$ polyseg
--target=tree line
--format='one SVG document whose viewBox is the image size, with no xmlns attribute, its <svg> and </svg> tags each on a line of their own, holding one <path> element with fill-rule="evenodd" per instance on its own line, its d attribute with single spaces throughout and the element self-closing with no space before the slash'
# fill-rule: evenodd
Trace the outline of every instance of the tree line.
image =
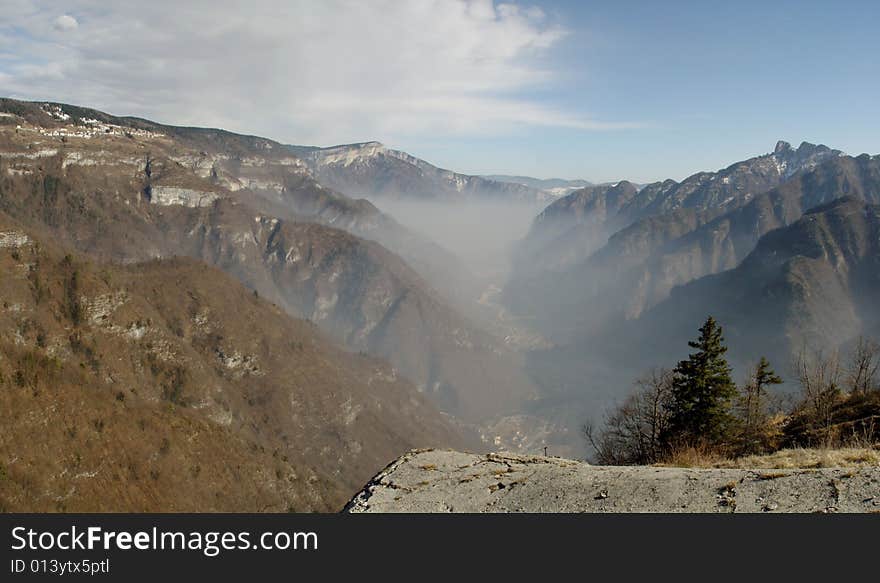
<svg viewBox="0 0 880 583">
<path fill-rule="evenodd" d="M 727 457 L 767 453 L 787 447 L 831 447 L 854 443 L 875 443 L 880 434 L 880 402 L 880 344 L 861 338 L 847 356 L 802 348 L 794 360 L 793 371 L 800 388 L 791 403 L 773 389 L 784 382 L 764 356 L 751 368 L 744 383 L 736 385 L 727 359 L 722 327 L 710 315 L 699 330 L 699 337 L 688 344 L 694 351 L 671 370 L 659 368 L 636 380 L 634 392 L 618 407 L 607 414 L 601 429 L 589 424 L 584 427 L 584 434 L 599 464 L 617 465 L 658 463 L 674 459 L 683 449 Z"/>
</svg>

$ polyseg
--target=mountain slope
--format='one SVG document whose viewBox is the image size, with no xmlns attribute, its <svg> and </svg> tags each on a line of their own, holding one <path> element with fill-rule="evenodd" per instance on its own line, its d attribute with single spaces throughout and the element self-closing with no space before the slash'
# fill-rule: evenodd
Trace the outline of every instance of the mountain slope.
<svg viewBox="0 0 880 583">
<path fill-rule="evenodd" d="M 744 359 L 766 354 L 785 364 L 793 354 L 804 345 L 819 349 L 832 350 L 859 337 L 880 335 L 880 305 L 875 301 L 880 295 L 880 207 L 852 197 L 845 197 L 810 210 L 792 225 L 768 232 L 737 268 L 700 279 L 673 290 L 669 299 L 655 307 L 639 321 L 651 330 L 664 328 L 671 337 L 679 336 L 682 325 L 691 325 L 711 312 L 724 325 L 731 350 Z"/>
<path fill-rule="evenodd" d="M 214 172 L 195 171 L 184 161 L 205 156 L 209 149 L 229 148 L 229 156 L 264 143 L 257 139 L 211 130 L 163 129 L 164 133 L 138 129 L 147 122 L 133 122 L 132 127 L 109 126 L 86 137 L 73 134 L 93 129 L 76 108 L 46 109 L 72 118 L 60 121 L 34 104 L 23 104 L 16 125 L 0 126 L 0 208 L 30 227 L 46 227 L 59 241 L 106 261 L 128 262 L 180 255 L 194 257 L 224 269 L 295 316 L 312 319 L 348 347 L 386 357 L 448 411 L 479 422 L 486 414 L 513 410 L 535 390 L 522 368 L 518 356 L 463 316 L 399 258 L 377 244 L 321 224 L 303 224 L 302 219 L 315 220 L 315 212 L 302 217 L 288 209 L 273 213 L 279 203 L 265 204 L 269 197 L 248 188 L 225 188 L 219 182 L 226 165 Z M 354 202 L 315 183 L 307 174 L 298 173 L 307 186 L 294 188 L 293 175 L 278 196 L 289 197 L 305 191 L 318 206 L 320 193 L 349 205 Z M 256 162 L 250 167 L 265 168 L 271 162 Z M 43 125 L 30 124 L 31 117 Z"/>
<path fill-rule="evenodd" d="M 611 317 L 623 315 L 631 319 L 665 298 L 673 287 L 703 276 L 732 268 L 753 249 L 758 239 L 770 230 L 793 222 L 808 208 L 848 194 L 872 201 L 880 201 L 880 160 L 866 155 L 852 158 L 820 146 L 814 151 L 828 155 L 824 162 L 791 176 L 781 185 L 767 192 L 738 199 L 736 203 L 719 206 L 682 208 L 640 219 L 611 235 L 602 247 L 592 251 L 585 245 L 547 244 L 542 252 L 560 259 L 534 258 L 529 264 L 540 266 L 537 271 L 520 268 L 505 298 L 517 312 L 531 311 L 537 315 L 545 334 L 556 328 L 556 338 L 564 340 L 597 328 Z M 588 251 L 589 257 L 565 262 L 579 250 Z M 583 317 L 572 319 L 571 313 L 585 313 L 585 305 L 598 306 Z M 588 229 L 573 228 L 570 232 L 584 232 L 587 238 Z M 797 151 L 812 151 L 807 144 Z M 567 239 L 560 237 L 553 242 L 566 243 Z M 601 226 L 593 226 L 594 230 L 601 232 Z M 547 264 L 555 269 L 542 269 Z"/>
<path fill-rule="evenodd" d="M 796 149 L 786 142 L 780 141 L 771 153 L 738 162 L 716 172 L 699 172 L 679 183 L 673 180 L 651 183 L 639 189 L 625 181 L 617 184 L 585 188 L 553 203 L 536 220 L 523 246 L 524 263 L 528 262 L 528 257 L 538 257 L 541 261 L 556 257 L 549 270 L 558 270 L 585 260 L 614 233 L 638 221 L 677 212 L 685 214 L 707 211 L 714 215 L 732 210 L 745 204 L 755 196 L 779 185 L 799 172 L 813 168 L 825 161 L 841 156 L 842 152 L 804 142 Z M 547 244 L 558 240 L 557 246 Z"/>
<path fill-rule="evenodd" d="M 698 227 L 678 238 L 667 238 L 645 259 L 644 264 L 632 277 L 635 287 L 634 299 L 627 308 L 627 314 L 635 315 L 666 297 L 673 287 L 712 273 L 717 273 L 737 266 L 742 259 L 752 251 L 760 238 L 774 229 L 788 225 L 800 218 L 806 210 L 831 201 L 840 196 L 850 196 L 873 203 L 880 203 L 880 158 L 864 155 L 857 157 L 835 157 L 810 170 L 800 173 L 787 182 L 768 192 L 757 196 L 744 206 L 704 222 Z M 619 261 L 609 249 L 604 261 Z M 704 218 L 709 219 L 713 213 L 703 213 Z"/>
<path fill-rule="evenodd" d="M 63 167 L 79 166 L 106 171 L 111 165 L 135 173 L 138 166 L 146 170 L 149 165 L 151 175 L 139 177 L 145 193 L 157 189 L 157 202 L 175 202 L 191 205 L 198 204 L 198 196 L 206 196 L 202 202 L 208 205 L 220 192 L 247 202 L 254 208 L 285 218 L 305 219 L 345 230 L 361 237 L 376 241 L 400 255 L 433 284 L 449 282 L 449 288 L 456 289 L 468 280 L 458 259 L 435 243 L 404 227 L 364 199 L 352 199 L 317 182 L 305 162 L 280 143 L 260 137 L 240 135 L 218 129 L 169 126 L 142 119 L 112 116 L 99 111 L 65 104 L 24 102 L 0 98 L 0 110 L 12 115 L 0 119 L 0 127 L 10 141 L 8 151 L 0 154 L 13 164 L 22 148 L 36 148 L 41 157 L 60 148 L 64 153 Z M 13 128 L 17 139 L 10 139 Z"/>
<path fill-rule="evenodd" d="M 381 361 L 344 352 L 325 339 L 312 324 L 293 319 L 221 272 L 185 258 L 127 266 L 101 265 L 67 254 L 39 232 L 26 230 L 0 212 L 0 397 L 4 431 L 0 438 L 0 459 L 5 477 L 0 483 L 0 501 L 7 510 L 197 511 L 332 510 L 390 457 L 419 444 L 472 443 L 407 382 Z"/>
<path fill-rule="evenodd" d="M 668 298 L 631 320 L 618 313 L 567 344 L 530 355 L 530 368 L 535 377 L 542 379 L 547 395 L 536 414 L 573 428 L 581 427 L 585 420 L 601 421 L 602 412 L 620 400 L 636 380 L 656 366 L 669 368 L 688 354 L 687 345 L 709 314 L 721 323 L 729 350 L 727 355 L 739 375 L 762 356 L 768 357 L 778 373 L 788 377 L 793 355 L 805 346 L 827 352 L 847 348 L 860 336 L 880 339 L 880 306 L 875 299 L 880 296 L 880 207 L 854 198 L 842 198 L 813 209 L 791 225 L 768 232 L 738 267 L 674 288 Z M 787 383 L 781 389 L 795 390 L 794 383 Z"/>
<path fill-rule="evenodd" d="M 539 272 L 562 269 L 586 258 L 607 240 L 614 228 L 609 222 L 638 192 L 637 186 L 627 181 L 623 181 L 613 184 L 584 187 L 550 204 L 535 220 L 526 238 L 520 242 L 515 251 L 517 276 L 521 278 L 532 269 L 537 268 Z"/>
<path fill-rule="evenodd" d="M 756 195 L 780 184 L 801 171 L 810 169 L 827 160 L 842 155 L 840 151 L 804 142 L 796 150 L 787 142 L 779 141 L 773 152 L 736 163 L 716 172 L 703 172 L 692 175 L 680 183 L 666 181 L 647 185 L 640 191 L 640 195 L 622 208 L 621 212 L 630 222 L 646 216 L 659 214 L 683 208 L 705 209 L 715 207 L 731 207 L 741 205 Z"/>
</svg>

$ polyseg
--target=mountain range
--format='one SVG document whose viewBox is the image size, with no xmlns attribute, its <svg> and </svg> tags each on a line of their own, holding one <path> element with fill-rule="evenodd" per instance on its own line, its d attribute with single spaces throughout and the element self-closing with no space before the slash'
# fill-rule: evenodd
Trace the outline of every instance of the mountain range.
<svg viewBox="0 0 880 583">
<path fill-rule="evenodd" d="M 631 319 L 667 296 L 671 288 L 705 275 L 732 268 L 753 248 L 759 237 L 771 229 L 790 223 L 809 207 L 849 194 L 877 200 L 876 159 L 866 155 L 854 159 L 836 150 L 804 143 L 797 150 L 780 141 L 772 153 L 741 162 L 715 173 L 699 173 L 678 184 L 664 180 L 639 189 L 624 181 L 612 187 L 592 187 L 576 192 L 551 204 L 536 220 L 528 236 L 517 249 L 517 268 L 505 290 L 506 303 L 514 312 L 531 314 L 541 331 L 564 341 L 621 314 Z M 587 318 L 572 317 L 572 312 L 589 312 Z M 587 304 L 601 307 L 586 311 Z"/>
<path fill-rule="evenodd" d="M 0 103 L 0 325 L 0 368 L 4 418 L 14 430 L 0 439 L 0 470 L 13 478 L 0 483 L 0 504 L 5 508 L 57 509 L 334 510 L 373 473 L 408 447 L 490 448 L 577 455 L 580 425 L 626 393 L 632 380 L 652 367 L 675 364 L 707 314 L 724 326 L 736 370 L 764 355 L 783 373 L 793 353 L 805 346 L 831 351 L 880 333 L 880 314 L 874 300 L 880 292 L 880 156 L 851 156 L 822 145 L 777 143 L 773 151 L 715 171 L 643 185 L 459 174 L 373 141 L 319 149 L 216 129 L 176 127 L 70 105 L 2 99 Z M 533 219 L 526 235 L 509 248 L 511 270 L 500 265 L 508 240 L 487 254 L 485 239 L 470 239 L 463 226 L 473 219 L 481 231 L 513 234 L 511 207 Z M 46 450 L 28 446 L 41 431 L 58 456 L 47 462 Z M 475 274 L 468 249 L 498 268 Z M 104 489 L 125 494 L 95 503 Z M 421 227 L 434 221 L 447 240 Z"/>
<path fill-rule="evenodd" d="M 275 142 L 218 131 L 170 127 L 139 120 L 116 118 L 70 106 L 5 102 L 6 110 L 16 117 L 1 128 L 0 172 L 4 174 L 0 208 L 26 225 L 51 229 L 53 237 L 98 259 L 125 263 L 179 255 L 196 258 L 221 268 L 297 317 L 310 319 L 348 348 L 384 357 L 450 413 L 462 415 L 474 422 L 514 409 L 534 392 L 533 382 L 522 372 L 519 355 L 456 309 L 453 302 L 441 294 L 405 260 L 377 242 L 357 236 L 372 233 L 380 241 L 398 240 L 403 248 L 413 239 L 431 249 L 440 248 L 405 229 L 367 202 L 352 199 L 315 182 L 307 166 Z"/>
</svg>

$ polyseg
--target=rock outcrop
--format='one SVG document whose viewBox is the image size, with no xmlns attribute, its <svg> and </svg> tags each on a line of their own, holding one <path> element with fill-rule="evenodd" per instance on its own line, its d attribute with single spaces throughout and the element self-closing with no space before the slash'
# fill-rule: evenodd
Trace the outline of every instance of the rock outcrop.
<svg viewBox="0 0 880 583">
<path fill-rule="evenodd" d="M 504 453 L 479 455 L 451 451 L 415 450 L 401 457 L 376 476 L 346 506 L 345 511 L 353 513 L 368 512 L 632 512 L 698 513 L 769 512 L 880 512 L 880 467 L 827 469 L 752 470 L 744 469 L 693 469 L 641 466 L 592 466 L 586 463 L 558 458 L 522 456 Z"/>
</svg>

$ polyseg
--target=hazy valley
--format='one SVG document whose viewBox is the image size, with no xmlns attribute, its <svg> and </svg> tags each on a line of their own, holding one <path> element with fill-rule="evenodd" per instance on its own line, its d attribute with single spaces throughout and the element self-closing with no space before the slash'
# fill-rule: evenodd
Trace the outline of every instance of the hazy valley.
<svg viewBox="0 0 880 583">
<path fill-rule="evenodd" d="M 14 509 L 336 510 L 377 470 L 412 447 L 445 447 L 581 457 L 587 452 L 581 428 L 627 397 L 633 381 L 654 367 L 669 366 L 687 355 L 687 342 L 710 313 L 723 325 L 737 376 L 764 355 L 791 381 L 790 361 L 804 346 L 816 351 L 850 350 L 860 339 L 880 336 L 880 156 L 849 155 L 822 145 L 778 143 L 771 152 L 681 180 L 603 183 L 460 174 L 372 141 L 317 149 L 213 129 L 175 127 L 69 105 L 0 100 L 0 389 L 8 432 L 0 442 L 0 504 Z M 130 494 L 96 503 L 98 491 L 108 488 Z M 38 449 L 29 437 L 42 432 L 48 437 Z"/>
</svg>

